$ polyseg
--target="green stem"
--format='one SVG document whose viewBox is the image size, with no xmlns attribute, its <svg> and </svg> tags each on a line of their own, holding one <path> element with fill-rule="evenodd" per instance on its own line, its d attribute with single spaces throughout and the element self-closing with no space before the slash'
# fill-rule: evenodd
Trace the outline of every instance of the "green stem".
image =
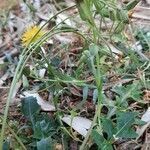
<svg viewBox="0 0 150 150">
<path fill-rule="evenodd" d="M 29 43 L 24 49 L 22 53 L 23 56 L 25 51 L 26 53 L 26 51 L 33 40 L 36 36 L 46 25 L 47 24 L 53 19 L 63 12 L 76 6 L 77 5 L 73 5 L 73 6 L 68 7 L 60 11 L 54 15 L 48 20 L 44 23 L 38 31 L 33 37 L 30 41 Z"/>
<path fill-rule="evenodd" d="M 84 39 L 84 36 L 76 31 L 75 31 L 72 29 L 69 30 L 69 29 L 65 30 L 61 30 L 53 33 L 49 35 L 49 33 L 47 36 L 43 37 L 43 39 L 37 42 L 36 45 L 35 47 L 35 45 L 33 46 L 25 53 L 26 57 L 24 55 L 23 65 L 22 63 L 19 71 L 19 75 L 18 76 L 20 77 L 22 72 L 25 65 L 25 64 L 29 58 L 41 44 L 49 38 L 56 34 L 63 32 L 72 32 L 77 34 L 83 37 Z M 31 52 L 31 48 L 33 48 L 32 50 Z"/>
<path fill-rule="evenodd" d="M 15 85 L 17 81 L 18 77 L 18 72 L 21 65 L 22 60 L 22 58 L 19 62 L 18 66 L 17 66 L 13 80 L 11 85 L 9 94 L 7 99 L 5 111 L 4 110 L 4 115 L 3 119 L 1 132 L 0 143 L 0 150 L 2 150 L 3 144 L 4 134 L 6 123 L 8 112 L 9 107 L 11 99 L 12 99 L 12 97 Z"/>
<path fill-rule="evenodd" d="M 100 117 L 102 105 L 101 103 L 102 101 L 102 82 L 100 70 L 100 63 L 99 56 L 97 53 L 96 58 L 97 69 L 96 70 L 94 64 L 93 59 L 91 59 L 91 63 L 93 72 L 95 79 L 98 92 L 98 104 L 96 109 L 94 118 L 92 122 L 92 124 L 89 130 L 88 131 L 88 132 L 80 148 L 80 150 L 85 150 L 86 145 L 91 134 L 92 130 L 98 120 L 98 125 L 100 132 L 101 133 L 102 133 L 102 129 L 101 124 Z"/>
<path fill-rule="evenodd" d="M 10 128 L 8 124 L 8 128 L 13 135 L 21 146 L 23 150 L 27 150 L 25 146 L 17 135 L 11 128 L 11 126 Z"/>
<path fill-rule="evenodd" d="M 22 72 L 23 68 L 23 67 L 25 63 L 28 59 L 29 57 L 27 56 L 27 59 L 26 56 L 28 53 L 26 53 L 26 49 L 27 50 L 29 45 L 25 48 L 24 49 L 21 55 L 20 60 L 16 69 L 15 74 L 13 78 L 13 80 L 10 88 L 9 93 L 6 104 L 6 107 L 4 112 L 4 116 L 2 124 L 2 127 L 0 139 L 0 150 L 4 149 L 3 148 L 3 143 L 5 128 L 7 118 L 8 114 L 9 107 L 12 97 L 14 90 L 14 86 L 15 88 L 16 83 L 18 80 Z M 31 43 L 34 38 L 47 23 L 54 18 L 59 14 L 62 13 L 62 12 L 74 7 L 75 5 L 64 9 L 60 11 L 55 15 L 48 20 L 40 29 L 31 40 L 29 44 Z M 38 46 L 40 45 L 36 46 L 37 47 L 33 49 L 35 50 L 38 47 L 40 47 Z M 30 57 L 31 55 L 33 52 L 33 50 L 31 54 L 30 52 Z M 24 63 L 24 57 L 25 59 L 26 57 L 25 61 L 26 60 Z M 28 51 L 31 50 L 30 48 Z M 25 56 L 24 54 L 25 52 Z"/>
<path fill-rule="evenodd" d="M 85 138 L 82 144 L 83 145 L 81 145 L 79 150 L 85 150 L 85 147 L 91 134 L 93 128 L 96 124 L 99 111 L 96 110 L 96 112 L 93 120 L 90 128 L 87 133 Z"/>
<path fill-rule="evenodd" d="M 96 76 L 98 77 L 96 82 L 97 86 L 96 84 L 98 92 L 98 111 L 97 109 L 98 113 L 98 120 L 100 133 L 102 133 L 102 128 L 100 118 L 101 114 L 102 102 L 102 79 L 100 69 L 100 64 L 99 55 L 96 55 L 96 60 L 97 68 L 97 72 Z"/>
<path fill-rule="evenodd" d="M 23 150 L 27 150 L 25 146 L 17 135 L 13 130 L 8 124 L 7 122 L 6 125 L 9 130 L 16 139 L 19 144 L 20 144 L 23 149 Z M 3 119 L 1 116 L 0 118 Z"/>
</svg>

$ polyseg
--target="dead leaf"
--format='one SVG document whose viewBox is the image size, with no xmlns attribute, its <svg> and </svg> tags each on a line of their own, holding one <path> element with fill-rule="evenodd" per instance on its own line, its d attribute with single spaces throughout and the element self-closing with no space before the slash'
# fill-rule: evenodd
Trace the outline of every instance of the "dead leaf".
<svg viewBox="0 0 150 150">
<path fill-rule="evenodd" d="M 132 18 L 140 19 L 149 20 L 150 20 L 150 15 L 149 17 L 150 12 L 150 8 L 146 7 L 138 6 L 134 8 L 134 13 L 133 11 Z"/>
<path fill-rule="evenodd" d="M 141 119 L 141 120 L 146 122 L 150 122 L 150 106 L 148 109 L 143 115 Z"/>
<path fill-rule="evenodd" d="M 76 131 L 80 134 L 84 136 L 85 137 L 87 133 L 89 128 L 91 127 L 91 123 L 92 123 L 90 119 L 89 121 L 89 119 L 77 116 L 72 118 L 72 116 L 68 115 L 66 115 L 66 116 L 62 118 L 62 122 L 63 121 L 70 126 Z"/>
<path fill-rule="evenodd" d="M 111 44 L 109 43 L 107 43 L 109 47 L 114 54 L 121 55 L 122 57 L 123 53 Z"/>
<path fill-rule="evenodd" d="M 150 123 L 150 106 L 148 109 L 143 115 L 141 119 L 143 121 L 147 123 L 141 127 L 138 128 L 137 131 L 136 131 L 139 136 L 138 136 L 136 140 L 138 140 L 143 134 L 148 127 L 149 127 Z"/>
<path fill-rule="evenodd" d="M 147 133 L 146 131 L 145 140 L 145 141 L 143 145 L 141 150 L 149 150 L 150 148 L 150 133 Z"/>
<path fill-rule="evenodd" d="M 62 13 L 58 15 L 56 21 L 57 26 L 59 24 L 63 21 L 64 21 L 64 23 L 69 26 L 72 27 L 73 25 L 72 22 L 69 19 L 67 19 L 69 17 L 66 14 L 62 14 Z M 65 20 L 65 21 L 64 20 Z"/>
<path fill-rule="evenodd" d="M 2 86 L 5 82 L 9 75 L 9 72 L 6 72 L 0 79 L 0 86 Z"/>
<path fill-rule="evenodd" d="M 70 87 L 70 92 L 74 95 L 81 97 L 82 97 L 81 93 L 79 92 L 81 91 L 80 88 Z"/>
<path fill-rule="evenodd" d="M 46 69 L 44 68 L 42 69 L 40 69 L 39 72 L 39 76 L 40 78 L 44 78 L 46 71 Z"/>
<path fill-rule="evenodd" d="M 22 84 L 22 81 L 21 80 L 17 82 L 13 90 L 12 100 L 11 103 L 15 102 L 15 98 L 18 91 Z"/>
<path fill-rule="evenodd" d="M 23 93 L 24 97 L 27 97 L 32 96 L 36 98 L 37 99 L 37 103 L 40 105 L 42 110 L 45 111 L 55 111 L 55 107 L 47 101 L 45 101 L 40 97 L 38 93 L 34 92 L 35 93 L 28 92 L 30 91 L 26 91 L 24 92 Z"/>
<path fill-rule="evenodd" d="M 0 0 L 0 11 L 3 10 L 7 10 L 11 8 L 20 2 L 17 0 Z"/>
<path fill-rule="evenodd" d="M 144 94 L 143 99 L 146 101 L 150 101 L 150 90 L 144 90 Z"/>
</svg>

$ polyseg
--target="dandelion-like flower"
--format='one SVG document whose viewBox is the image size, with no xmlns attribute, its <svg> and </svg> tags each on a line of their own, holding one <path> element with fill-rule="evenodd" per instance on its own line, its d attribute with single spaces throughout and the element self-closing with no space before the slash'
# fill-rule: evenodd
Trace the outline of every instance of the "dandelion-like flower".
<svg viewBox="0 0 150 150">
<path fill-rule="evenodd" d="M 35 25 L 33 26 L 32 26 L 28 28 L 27 29 L 23 34 L 21 40 L 22 38 L 22 44 L 23 46 L 27 46 L 31 43 L 33 43 L 40 39 L 44 34 L 45 32 L 42 30 L 40 30 L 40 27 Z"/>
</svg>

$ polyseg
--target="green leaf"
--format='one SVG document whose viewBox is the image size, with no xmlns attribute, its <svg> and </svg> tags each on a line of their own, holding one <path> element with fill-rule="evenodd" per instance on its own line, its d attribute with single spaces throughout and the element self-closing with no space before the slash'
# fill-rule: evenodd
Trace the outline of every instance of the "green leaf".
<svg viewBox="0 0 150 150">
<path fill-rule="evenodd" d="M 115 132 L 114 126 L 111 120 L 106 118 L 102 118 L 102 121 L 103 131 L 107 133 L 108 137 L 108 139 L 114 138 L 113 137 L 113 135 Z"/>
<path fill-rule="evenodd" d="M 51 63 L 53 66 L 58 68 L 59 65 L 61 61 L 60 57 L 56 56 L 58 57 L 55 57 L 51 59 Z"/>
<path fill-rule="evenodd" d="M 111 144 L 112 143 L 108 143 L 110 142 L 108 141 L 101 135 L 95 130 L 93 130 L 92 133 L 92 138 L 97 145 L 99 149 L 100 150 L 113 150 L 113 148 Z"/>
<path fill-rule="evenodd" d="M 132 98 L 133 100 L 138 101 L 140 98 L 141 90 L 139 88 L 138 84 L 134 83 L 125 87 L 123 86 L 117 86 L 113 88 L 113 91 L 117 93 L 119 96 L 121 100 L 121 103 L 128 99 L 128 98 Z"/>
<path fill-rule="evenodd" d="M 92 14 L 91 7 L 92 9 L 92 3 L 94 3 L 90 0 L 91 1 L 85 0 L 87 1 L 83 0 L 76 0 L 77 2 L 77 6 L 81 19 L 88 22 L 90 25 L 94 26 L 95 25 L 94 20 Z"/>
<path fill-rule="evenodd" d="M 29 83 L 27 77 L 24 75 L 22 76 L 23 88 L 28 88 L 29 87 Z"/>
<path fill-rule="evenodd" d="M 128 23 L 129 22 L 128 18 L 128 14 L 126 10 L 124 10 L 116 9 L 116 16 L 117 20 L 124 23 Z"/>
<path fill-rule="evenodd" d="M 37 99 L 34 97 L 30 96 L 30 97 L 23 98 L 21 102 L 22 104 L 21 108 L 22 112 L 24 115 L 25 116 L 31 118 L 32 118 L 38 111 L 39 113 L 40 107 L 37 102 Z"/>
<path fill-rule="evenodd" d="M 123 109 L 127 109 L 128 107 L 128 101 L 125 99 L 124 99 L 121 97 L 117 95 L 116 97 L 115 106 L 120 107 Z"/>
<path fill-rule="evenodd" d="M 3 144 L 3 149 L 1 150 L 9 150 L 10 148 L 10 142 L 6 140 Z"/>
<path fill-rule="evenodd" d="M 99 134 L 96 130 L 93 130 L 92 133 L 92 138 L 94 141 L 98 146 L 98 147 L 102 147 L 102 142 L 103 144 L 105 140 L 103 136 Z"/>
<path fill-rule="evenodd" d="M 93 94 L 93 103 L 96 104 L 98 97 L 98 90 L 96 89 L 94 89 Z"/>
<path fill-rule="evenodd" d="M 81 19 L 85 21 L 87 20 L 86 13 L 85 15 L 84 9 L 85 5 L 84 7 L 84 1 L 82 0 L 78 1 L 80 0 L 76 0 L 77 2 L 77 6 Z"/>
<path fill-rule="evenodd" d="M 96 9 L 100 14 L 101 11 L 103 7 L 104 9 L 105 4 L 100 2 L 101 1 L 95 0 L 93 1 Z"/>
<path fill-rule="evenodd" d="M 88 86 L 85 86 L 83 89 L 83 101 L 87 100 L 88 94 L 88 90 L 89 90 Z"/>
<path fill-rule="evenodd" d="M 126 9 L 129 10 L 133 9 L 140 1 L 141 0 L 132 0 L 126 5 Z"/>
<path fill-rule="evenodd" d="M 38 142 L 37 143 L 37 150 L 53 150 L 52 140 L 49 138 L 44 138 L 46 139 L 42 139 Z"/>
<path fill-rule="evenodd" d="M 135 35 L 137 36 L 135 36 L 138 41 L 140 41 L 140 43 L 142 46 L 143 50 L 148 50 L 150 47 L 150 33 L 148 29 L 139 29 L 135 32 L 137 33 Z"/>
<path fill-rule="evenodd" d="M 110 7 L 106 7 L 108 6 L 100 1 L 96 0 L 94 1 L 94 5 L 98 13 L 103 17 L 109 18 L 111 13 L 109 12 L 113 12 L 112 11 Z M 111 18 L 110 17 L 110 19 L 111 19 Z"/>
<path fill-rule="evenodd" d="M 22 73 L 26 76 L 28 77 L 29 76 L 31 72 L 29 67 L 27 66 L 25 66 Z"/>
<path fill-rule="evenodd" d="M 45 120 L 41 120 L 43 121 L 37 121 L 35 125 L 34 132 L 34 133 L 33 137 L 37 139 L 40 139 L 52 136 L 56 131 L 56 129 L 52 123 L 51 125 L 51 121 Z"/>
<path fill-rule="evenodd" d="M 115 35 L 116 34 L 119 34 L 125 27 L 125 23 L 123 22 L 118 22 L 114 30 Z"/>
<path fill-rule="evenodd" d="M 136 132 L 133 130 L 133 126 L 135 123 L 135 119 L 137 115 L 136 113 L 132 112 L 119 112 L 115 113 L 117 114 L 117 132 L 115 136 L 117 137 L 128 138 L 136 138 L 138 136 Z"/>
<path fill-rule="evenodd" d="M 99 47 L 97 45 L 93 44 L 92 43 L 89 47 L 90 54 L 91 56 L 95 56 L 98 55 Z"/>
</svg>

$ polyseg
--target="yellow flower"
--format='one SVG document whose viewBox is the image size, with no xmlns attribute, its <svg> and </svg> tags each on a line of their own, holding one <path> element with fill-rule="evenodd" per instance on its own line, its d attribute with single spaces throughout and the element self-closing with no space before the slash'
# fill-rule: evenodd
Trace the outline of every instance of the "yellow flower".
<svg viewBox="0 0 150 150">
<path fill-rule="evenodd" d="M 42 29 L 41 31 L 39 26 L 34 26 L 36 25 L 32 26 L 28 28 L 27 29 L 23 34 L 21 40 L 22 40 L 22 44 L 23 46 L 27 46 L 31 43 L 29 42 L 33 43 L 40 39 L 44 34 L 45 33 Z"/>
</svg>

